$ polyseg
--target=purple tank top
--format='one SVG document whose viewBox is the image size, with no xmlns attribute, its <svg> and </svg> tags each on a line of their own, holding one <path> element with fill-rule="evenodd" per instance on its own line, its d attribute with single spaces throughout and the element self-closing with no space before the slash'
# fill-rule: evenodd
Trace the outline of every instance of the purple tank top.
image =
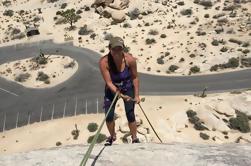
<svg viewBox="0 0 251 166">
<path fill-rule="evenodd" d="M 112 71 L 108 71 L 110 72 L 111 79 L 114 85 L 118 88 L 123 91 L 127 91 L 128 89 L 132 88 L 133 85 L 131 77 L 131 73 L 129 67 L 126 63 L 125 56 L 124 57 L 125 67 L 123 71 L 122 72 L 114 73 Z"/>
</svg>

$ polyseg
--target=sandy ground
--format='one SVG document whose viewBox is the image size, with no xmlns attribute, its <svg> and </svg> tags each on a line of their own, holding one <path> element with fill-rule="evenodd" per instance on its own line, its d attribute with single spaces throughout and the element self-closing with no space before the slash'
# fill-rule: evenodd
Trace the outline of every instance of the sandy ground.
<svg viewBox="0 0 251 166">
<path fill-rule="evenodd" d="M 223 122 L 223 118 L 228 119 L 236 116 L 235 110 L 231 112 L 234 108 L 240 110 L 250 116 L 251 116 L 250 108 L 251 104 L 251 91 L 245 91 L 239 94 L 231 93 L 224 93 L 210 94 L 203 98 L 191 95 L 181 96 L 141 96 L 145 101 L 140 103 L 141 105 L 163 142 L 180 142 L 199 143 L 214 144 L 231 143 L 239 140 L 239 143 L 251 143 L 251 133 L 242 133 L 237 130 L 231 129 Z M 44 148 L 55 147 L 57 141 L 61 141 L 62 145 L 79 144 L 87 144 L 88 137 L 95 134 L 95 132 L 89 132 L 87 126 L 89 123 L 94 122 L 100 125 L 104 117 L 104 114 L 88 114 L 49 121 L 45 121 L 40 123 L 36 123 L 19 128 L 6 131 L 4 133 L 0 133 L 0 154 L 8 154 L 16 152 L 31 151 L 29 150 Z M 137 105 L 135 110 L 137 122 L 143 122 L 138 128 L 138 136 L 142 142 L 159 142 L 143 114 L 138 105 Z M 118 117 L 116 120 L 116 126 L 117 140 L 115 143 L 119 144 L 123 143 L 121 138 L 130 131 L 129 130 L 124 112 L 123 102 L 120 98 L 116 106 L 116 113 Z M 193 124 L 189 122 L 186 111 L 190 109 L 194 110 L 209 130 L 198 131 L 194 129 Z M 80 131 L 78 139 L 74 141 L 71 131 L 75 129 L 75 123 Z M 200 132 L 205 133 L 209 136 L 209 140 L 205 140 L 200 137 Z M 100 133 L 109 135 L 105 123 Z M 149 134 L 147 134 L 147 128 L 150 130 Z M 249 119 L 249 125 L 251 128 L 251 122 Z M 202 112 L 206 113 L 206 118 Z M 214 117 L 220 117 L 218 119 Z M 239 138 L 241 135 L 242 139 Z"/>
<path fill-rule="evenodd" d="M 6 8 L 4 5 L 0 6 L 0 19 L 1 23 L 0 42 L 1 46 L 40 40 L 52 39 L 56 42 L 72 41 L 75 46 L 85 47 L 100 53 L 103 55 L 108 52 L 107 46 L 109 37 L 118 35 L 124 38 L 126 44 L 130 51 L 138 60 L 138 70 L 141 72 L 160 75 L 190 75 L 190 68 L 196 66 L 200 68 L 200 71 L 192 74 L 210 74 L 245 69 L 242 64 L 235 68 L 221 69 L 217 71 L 209 71 L 212 65 L 227 63 L 230 58 L 250 58 L 251 26 L 250 18 L 251 8 L 250 1 L 236 3 L 232 1 L 211 1 L 213 5 L 207 8 L 202 5 L 193 3 L 193 0 L 184 1 L 184 4 L 174 1 L 136 0 L 130 2 L 128 8 L 121 10 L 117 10 L 107 7 L 103 9 L 112 14 L 117 12 L 116 16 L 121 15 L 125 17 L 124 21 L 116 24 L 112 24 L 113 18 L 106 18 L 95 12 L 95 8 L 86 11 L 86 7 L 90 7 L 94 0 L 71 0 L 58 1 L 54 3 L 49 3 L 45 0 L 22 0 L 14 2 Z M 79 15 L 82 17 L 75 23 L 76 29 L 70 31 L 66 29 L 70 24 L 55 24 L 58 20 L 63 19 L 56 12 L 72 8 L 83 11 Z M 40 35 L 29 38 L 25 37 L 21 39 L 13 39 L 14 28 L 20 29 L 20 33 L 25 33 L 25 25 L 33 27 L 34 22 L 40 31 Z M 141 14 L 135 19 L 130 19 L 129 15 L 125 15 L 125 13 L 131 13 L 136 8 Z M 6 9 L 13 10 L 13 16 L 2 16 Z M 182 15 L 181 11 L 185 9 L 191 9 L 193 14 Z M 172 64 L 179 67 L 175 72 L 169 72 L 169 68 Z M 80 28 L 86 26 L 85 35 L 79 35 Z M 21 18 L 19 11 L 28 8 L 27 12 Z M 150 44 L 146 44 L 146 39 L 154 39 L 156 43 Z M 228 41 L 231 39 L 235 39 L 242 42 L 242 44 L 238 44 Z M 60 9 L 63 3 L 68 4 L 64 9 Z M 212 41 L 216 41 L 219 45 L 212 45 Z M 24 23 L 19 20 L 25 19 Z M 233 10 L 229 9 L 234 5 Z M 39 13 L 39 8 L 41 8 L 41 13 Z"/>
<path fill-rule="evenodd" d="M 0 76 L 8 80 L 13 81 L 22 85 L 26 87 L 33 88 L 47 88 L 52 87 L 61 83 L 65 81 L 71 77 L 78 69 L 78 62 L 73 59 L 67 56 L 57 55 L 46 55 L 44 56 L 48 59 L 46 64 L 39 64 L 33 60 L 35 58 L 33 57 L 24 59 L 5 63 L 0 65 Z M 40 79 L 39 72 L 42 72 L 48 76 L 48 78 L 43 79 Z M 68 65 L 71 64 L 75 64 L 71 66 Z"/>
</svg>

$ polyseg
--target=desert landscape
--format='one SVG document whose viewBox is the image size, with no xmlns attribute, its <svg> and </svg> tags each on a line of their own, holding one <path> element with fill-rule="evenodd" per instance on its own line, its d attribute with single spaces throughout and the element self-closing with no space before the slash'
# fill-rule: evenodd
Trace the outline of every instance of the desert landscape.
<svg viewBox="0 0 251 166">
<path fill-rule="evenodd" d="M 24 0 L 5 0 L 0 3 L 0 47 L 8 46 L 23 43 L 29 43 L 51 39 L 56 43 L 72 42 L 75 47 L 87 48 L 96 52 L 102 56 L 108 53 L 108 42 L 114 36 L 120 36 L 124 39 L 126 46 L 125 51 L 131 53 L 137 60 L 138 72 L 164 76 L 182 76 L 215 74 L 250 69 L 251 65 L 251 0 L 245 0 L 162 0 Z M 163 96 L 153 95 L 141 95 L 141 104 L 163 142 L 167 143 L 174 142 L 212 144 L 239 143 L 251 143 L 251 89 L 244 90 L 232 90 L 231 92 L 213 93 L 208 94 L 206 91 L 200 94 L 186 95 L 167 95 Z M 90 144 L 95 134 L 104 117 L 104 113 L 75 116 L 32 124 L 22 127 L 5 131 L 0 133 L 0 154 L 9 154 L 59 146 L 78 144 Z M 66 81 L 78 71 L 78 62 L 73 58 L 61 54 L 55 55 L 45 54 L 41 51 L 37 56 L 4 63 L 0 65 L 0 76 L 6 80 L 13 81 L 26 87 L 40 89 L 53 87 Z M 124 109 L 123 101 L 119 100 L 116 106 L 116 127 L 117 139 L 115 144 L 131 143 L 130 134 Z M 142 143 L 159 142 L 139 107 L 135 105 L 135 110 L 138 129 L 137 134 Z M 107 127 L 104 125 L 98 138 L 98 143 L 103 143 L 108 135 Z"/>
<path fill-rule="evenodd" d="M 198 95 L 170 96 L 163 96 L 161 101 L 158 96 L 142 96 L 142 100 L 141 104 L 144 110 L 162 141 L 165 143 L 175 142 L 186 143 L 211 144 L 238 143 L 251 143 L 251 135 L 250 131 L 251 125 L 251 90 L 244 91 L 235 91 L 228 93 L 219 93 L 209 94 L 204 96 Z M 65 145 L 82 144 L 90 143 L 99 126 L 104 118 L 104 114 L 90 114 L 36 123 L 30 125 L 0 133 L 0 154 L 11 154 L 17 152 L 24 152 L 36 149 L 42 149 Z M 131 143 L 130 131 L 128 127 L 124 109 L 123 99 L 119 99 L 116 105 L 116 112 L 115 128 L 117 135 L 117 139 L 113 144 L 118 144 Z M 137 135 L 142 143 L 154 142 L 158 143 L 159 141 L 150 126 L 139 107 L 136 104 L 135 109 L 137 125 Z M 98 139 L 98 143 L 102 144 L 108 134 L 108 129 L 104 126 Z"/>
<path fill-rule="evenodd" d="M 211 74 L 236 70 L 241 70 L 251 66 L 250 40 L 251 32 L 251 12 L 250 1 L 246 0 L 227 0 L 223 1 L 203 0 L 176 1 L 158 0 L 136 0 L 132 2 L 120 0 L 99 0 L 95 1 L 91 0 L 28 0 L 12 1 L 4 0 L 0 7 L 1 13 L 0 19 L 1 21 L 0 43 L 2 46 L 16 43 L 29 42 L 33 40 L 39 40 L 51 38 L 56 42 L 72 41 L 75 46 L 88 48 L 97 52 L 103 55 L 108 52 L 107 47 L 109 39 L 113 36 L 121 36 L 125 41 L 128 51 L 138 59 L 138 70 L 141 72 L 162 75 L 172 75 Z M 35 29 L 39 30 L 39 36 L 26 37 L 26 33 Z M 67 17 L 67 13 L 71 13 L 70 21 Z M 30 10 L 23 10 L 26 8 Z"/>
</svg>

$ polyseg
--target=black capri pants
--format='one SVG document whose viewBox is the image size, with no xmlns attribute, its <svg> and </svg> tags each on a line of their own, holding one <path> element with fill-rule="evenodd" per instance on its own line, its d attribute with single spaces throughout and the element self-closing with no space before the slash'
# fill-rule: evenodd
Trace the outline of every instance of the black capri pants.
<svg viewBox="0 0 251 166">
<path fill-rule="evenodd" d="M 127 101 L 123 100 L 124 102 L 124 104 L 126 115 L 128 122 L 134 122 L 135 120 L 135 115 L 134 110 L 135 106 L 135 102 L 130 100 L 131 101 Z M 105 114 L 107 114 L 109 108 L 115 96 L 115 92 L 114 94 L 108 87 L 106 88 L 105 89 L 104 103 L 103 108 L 105 110 Z M 118 98 L 118 96 L 114 103 L 106 119 L 106 122 L 110 122 L 114 120 L 114 116 L 115 106 L 117 102 Z M 134 91 L 134 87 L 132 86 L 133 87 L 126 90 L 128 91 L 120 91 L 125 95 L 127 95 L 134 99 L 135 96 Z"/>
</svg>

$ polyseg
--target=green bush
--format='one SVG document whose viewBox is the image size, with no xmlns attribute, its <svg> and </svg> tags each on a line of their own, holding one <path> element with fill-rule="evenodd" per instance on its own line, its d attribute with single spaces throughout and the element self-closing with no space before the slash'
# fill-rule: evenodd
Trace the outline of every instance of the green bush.
<svg viewBox="0 0 251 166">
<path fill-rule="evenodd" d="M 208 130 L 208 128 L 203 125 L 199 118 L 200 117 L 195 116 L 198 114 L 196 112 L 192 110 L 187 110 L 189 111 L 186 111 L 187 116 L 190 123 L 194 124 L 194 128 L 197 130 Z"/>
<path fill-rule="evenodd" d="M 179 68 L 177 65 L 173 65 L 169 66 L 169 71 L 173 72 Z"/>
<path fill-rule="evenodd" d="M 160 58 L 157 58 L 157 63 L 160 64 L 164 64 L 164 61 L 162 57 L 158 57 Z"/>
<path fill-rule="evenodd" d="M 193 9 L 184 9 L 180 11 L 181 15 L 191 15 L 193 13 L 192 10 Z"/>
<path fill-rule="evenodd" d="M 166 38 L 167 37 L 166 34 L 161 34 L 160 37 L 162 38 Z"/>
<path fill-rule="evenodd" d="M 86 24 L 85 26 L 84 24 L 83 28 L 82 26 L 78 32 L 79 35 L 88 35 L 92 33 L 93 31 L 88 29 Z"/>
<path fill-rule="evenodd" d="M 205 133 L 200 132 L 200 137 L 205 140 L 207 140 L 211 137 Z"/>
<path fill-rule="evenodd" d="M 63 3 L 61 6 L 61 9 L 65 9 L 67 7 L 67 3 Z"/>
<path fill-rule="evenodd" d="M 200 68 L 198 66 L 194 66 L 190 68 L 190 70 L 193 74 L 194 73 L 200 72 Z"/>
<path fill-rule="evenodd" d="M 225 65 L 226 68 L 235 68 L 239 66 L 239 60 L 236 58 L 232 57 L 232 59 L 231 57 Z"/>
<path fill-rule="evenodd" d="M 152 29 L 147 33 L 150 35 L 158 35 L 160 33 L 156 30 Z"/>
<path fill-rule="evenodd" d="M 198 114 L 194 111 L 192 110 L 187 110 L 186 113 L 189 118 L 194 116 Z"/>
<path fill-rule="evenodd" d="M 247 115 L 246 114 L 239 111 L 236 111 L 237 117 L 235 118 L 230 118 L 229 123 L 230 123 L 230 127 L 233 129 L 238 130 L 243 133 L 251 132 L 250 131 L 249 122 L 248 122 L 249 120 Z"/>
<path fill-rule="evenodd" d="M 215 39 L 210 43 L 214 46 L 218 46 L 219 45 L 219 41 Z"/>
<path fill-rule="evenodd" d="M 156 40 L 152 38 L 152 39 L 147 38 L 145 41 L 146 44 L 148 45 L 156 43 Z"/>
<path fill-rule="evenodd" d="M 89 131 L 90 132 L 95 132 L 96 131 L 98 127 L 97 123 L 89 123 L 87 127 L 87 128 Z"/>
<path fill-rule="evenodd" d="M 25 82 L 31 75 L 28 73 L 22 73 L 24 74 L 19 74 L 16 78 L 15 76 L 15 81 L 21 82 Z"/>
<path fill-rule="evenodd" d="M 100 133 L 98 136 L 97 141 L 97 143 L 100 143 L 107 139 L 107 136 L 104 134 Z M 96 135 L 93 135 L 89 137 L 87 141 L 89 143 L 91 143 L 93 140 L 95 136 Z"/>
<path fill-rule="evenodd" d="M 49 79 L 49 76 L 41 71 L 39 72 L 38 72 L 36 80 L 43 81 L 45 81 Z"/>
<path fill-rule="evenodd" d="M 210 71 L 217 71 L 219 66 L 219 65 L 216 64 L 216 65 L 211 66 Z"/>
<path fill-rule="evenodd" d="M 12 17 L 14 14 L 13 10 L 5 10 L 3 13 L 4 16 L 7 16 Z"/>
<path fill-rule="evenodd" d="M 129 11 L 127 15 L 129 16 L 131 20 L 137 19 L 140 14 L 140 10 L 137 8 L 132 9 L 134 10 Z"/>
</svg>

